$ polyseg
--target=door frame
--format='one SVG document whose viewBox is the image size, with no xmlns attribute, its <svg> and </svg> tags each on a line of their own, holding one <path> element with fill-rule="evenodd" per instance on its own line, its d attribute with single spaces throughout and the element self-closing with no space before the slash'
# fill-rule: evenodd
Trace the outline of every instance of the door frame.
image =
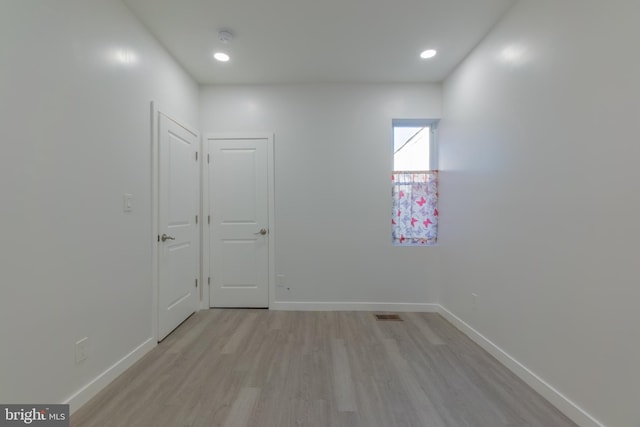
<svg viewBox="0 0 640 427">
<path fill-rule="evenodd" d="M 210 201 L 209 192 L 209 165 L 211 161 L 210 141 L 217 139 L 236 139 L 240 140 L 255 139 L 267 139 L 267 148 L 268 212 L 268 220 L 269 234 L 268 255 L 269 259 L 268 266 L 268 308 L 272 307 L 275 300 L 275 237 L 276 233 L 275 224 L 275 177 L 274 162 L 275 146 L 274 142 L 275 138 L 273 132 L 262 131 L 264 132 L 223 132 L 209 133 L 202 139 L 203 165 L 201 188 L 202 192 L 202 249 L 202 283 L 207 285 L 202 287 L 202 308 L 210 308 L 212 267 L 210 261 L 210 232 L 213 225 L 208 222 Z"/>
<path fill-rule="evenodd" d="M 160 308 L 159 307 L 159 250 L 157 238 L 159 234 L 159 127 L 159 114 L 163 115 L 197 136 L 197 152 L 202 154 L 202 140 L 201 135 L 193 126 L 175 118 L 164 109 L 160 107 L 156 101 L 151 101 L 150 105 L 151 125 L 151 236 L 152 257 L 151 262 L 152 286 L 152 314 L 151 323 L 154 342 L 158 342 Z M 198 221 L 196 234 L 199 241 L 196 247 L 198 251 L 197 260 L 197 272 L 199 283 L 199 299 L 198 310 L 203 308 L 203 290 L 204 286 L 202 278 L 202 220 Z M 202 185 L 198 191 L 200 219 L 202 217 Z M 198 175 L 201 176 L 204 161 L 198 161 Z"/>
</svg>

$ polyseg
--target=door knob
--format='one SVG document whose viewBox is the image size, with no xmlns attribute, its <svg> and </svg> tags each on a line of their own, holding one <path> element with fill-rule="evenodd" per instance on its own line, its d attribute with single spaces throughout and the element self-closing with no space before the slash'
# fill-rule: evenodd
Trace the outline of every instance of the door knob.
<svg viewBox="0 0 640 427">
<path fill-rule="evenodd" d="M 267 234 L 267 230 L 264 228 L 263 228 L 258 232 L 253 234 L 256 235 L 263 235 L 263 236 Z"/>
<path fill-rule="evenodd" d="M 162 234 L 161 239 L 162 242 L 165 242 L 167 240 L 175 240 L 175 238 L 171 236 L 169 236 L 166 234 Z"/>
</svg>

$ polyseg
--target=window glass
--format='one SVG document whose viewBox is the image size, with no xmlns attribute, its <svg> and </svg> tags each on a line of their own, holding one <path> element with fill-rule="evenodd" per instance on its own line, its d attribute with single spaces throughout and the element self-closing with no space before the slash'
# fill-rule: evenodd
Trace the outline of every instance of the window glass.
<svg viewBox="0 0 640 427">
<path fill-rule="evenodd" d="M 430 169 L 430 127 L 400 127 L 394 126 L 394 171 L 425 171 Z"/>
</svg>

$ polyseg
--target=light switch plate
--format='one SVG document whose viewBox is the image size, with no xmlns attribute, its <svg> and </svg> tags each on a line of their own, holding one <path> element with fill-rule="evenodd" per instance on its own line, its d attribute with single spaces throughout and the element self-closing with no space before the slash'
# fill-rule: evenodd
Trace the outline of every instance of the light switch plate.
<svg viewBox="0 0 640 427">
<path fill-rule="evenodd" d="M 133 210 L 133 197 L 131 194 L 125 193 L 123 197 L 123 211 L 126 212 L 132 212 Z"/>
</svg>

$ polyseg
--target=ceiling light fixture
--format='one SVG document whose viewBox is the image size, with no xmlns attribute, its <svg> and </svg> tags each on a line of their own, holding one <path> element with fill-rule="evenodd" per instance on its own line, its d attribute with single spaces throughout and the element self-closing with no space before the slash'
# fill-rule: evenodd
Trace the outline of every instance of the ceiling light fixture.
<svg viewBox="0 0 640 427">
<path fill-rule="evenodd" d="M 228 62 L 230 59 L 229 55 L 225 53 L 221 52 L 216 52 L 215 54 L 214 52 L 214 57 L 217 61 L 224 62 Z"/>
<path fill-rule="evenodd" d="M 233 35 L 231 31 L 227 30 L 220 30 L 218 33 L 218 40 L 223 44 L 227 44 L 233 39 Z M 230 60 L 230 56 L 226 53 L 218 51 L 214 53 L 214 57 L 217 61 L 222 62 L 227 62 Z"/>
<path fill-rule="evenodd" d="M 435 55 L 436 57 L 437 51 L 434 49 L 428 49 L 421 52 L 420 57 L 423 59 L 429 59 L 434 57 Z"/>
</svg>

